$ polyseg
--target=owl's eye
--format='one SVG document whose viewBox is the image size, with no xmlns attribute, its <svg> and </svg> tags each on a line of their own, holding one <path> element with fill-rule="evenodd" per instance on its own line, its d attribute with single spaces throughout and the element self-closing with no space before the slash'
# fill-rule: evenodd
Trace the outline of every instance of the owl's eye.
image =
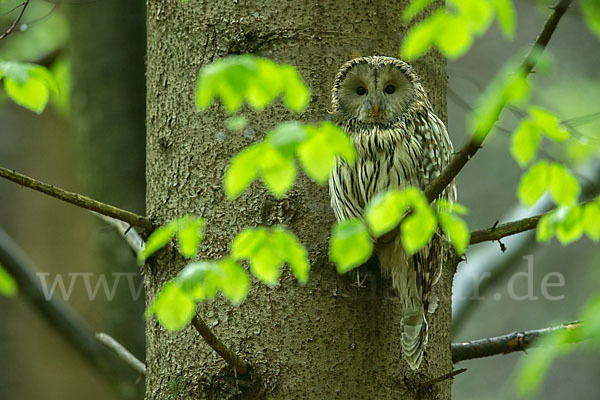
<svg viewBox="0 0 600 400">
<path fill-rule="evenodd" d="M 395 86 L 391 85 L 387 85 L 384 89 L 385 93 L 389 94 L 393 94 L 395 91 Z"/>
<path fill-rule="evenodd" d="M 358 88 L 357 86 L 356 92 L 359 96 L 363 96 L 364 95 L 367 93 L 367 89 L 361 86 L 359 86 Z"/>
</svg>

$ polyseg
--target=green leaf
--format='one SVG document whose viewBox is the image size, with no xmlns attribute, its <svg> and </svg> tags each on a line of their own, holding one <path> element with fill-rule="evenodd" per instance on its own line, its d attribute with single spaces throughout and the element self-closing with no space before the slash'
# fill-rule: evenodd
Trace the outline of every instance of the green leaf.
<svg viewBox="0 0 600 400">
<path fill-rule="evenodd" d="M 402 42 L 400 54 L 403 59 L 410 61 L 419 57 L 426 53 L 434 44 L 439 36 L 440 29 L 443 27 L 445 21 L 446 15 L 444 11 L 440 9 L 435 12 L 428 18 L 412 27 L 405 35 Z"/>
<path fill-rule="evenodd" d="M 449 0 L 449 3 L 459 10 L 458 17 L 474 34 L 482 34 L 489 26 L 493 17 L 493 11 L 492 7 L 488 1 L 476 0 Z"/>
<path fill-rule="evenodd" d="M 569 137 L 569 131 L 565 128 L 560 126 L 559 120 L 557 116 L 539 107 L 530 107 L 530 113 L 533 118 L 533 123 L 549 137 L 550 139 L 561 142 L 567 140 Z"/>
<path fill-rule="evenodd" d="M 336 156 L 340 156 L 351 164 L 354 162 L 356 155 L 354 146 L 350 138 L 344 133 L 342 129 L 330 122 L 323 122 L 318 127 L 312 126 L 306 126 L 307 138 L 298 148 L 298 157 L 303 168 L 309 177 L 318 183 L 324 184 L 327 180 L 336 163 Z"/>
<path fill-rule="evenodd" d="M 197 253 L 198 247 L 203 237 L 204 218 L 185 217 L 179 220 L 179 223 L 177 235 L 180 247 L 180 252 L 184 257 L 189 258 L 194 257 Z"/>
<path fill-rule="evenodd" d="M 470 232 L 466 223 L 463 219 L 452 214 L 442 211 L 439 215 L 440 224 L 444 232 L 448 237 L 455 248 L 458 254 L 464 254 L 470 240 Z"/>
<path fill-rule="evenodd" d="M 473 42 L 473 37 L 470 30 L 463 18 L 452 16 L 447 16 L 444 20 L 441 30 L 436 39 L 436 43 L 441 52 L 448 58 L 455 59 L 465 54 L 471 46 Z"/>
<path fill-rule="evenodd" d="M 140 265 L 144 263 L 148 257 L 149 257 L 157 251 L 169 243 L 169 241 L 173 238 L 177 231 L 177 224 L 174 220 L 166 225 L 158 228 L 154 230 L 146 242 L 145 248 L 138 254 L 138 262 Z"/>
<path fill-rule="evenodd" d="M 226 258 L 218 262 L 218 266 L 221 271 L 219 278 L 219 285 L 225 296 L 235 304 L 239 304 L 246 298 L 250 284 L 249 276 L 245 269 L 238 263 L 230 258 Z"/>
<path fill-rule="evenodd" d="M 430 4 L 431 4 L 432 0 L 412 0 L 408 6 L 403 10 L 402 15 L 402 19 L 405 24 L 411 21 Z"/>
<path fill-rule="evenodd" d="M 336 265 L 338 273 L 342 274 L 361 265 L 369 259 L 373 250 L 373 243 L 365 226 L 359 219 L 351 219 L 344 221 L 338 222 L 334 225 L 332 235 L 330 242 L 329 257 Z"/>
<path fill-rule="evenodd" d="M 284 258 L 274 242 L 270 233 L 263 227 L 251 229 L 246 229 L 236 236 L 233 240 L 231 254 L 234 259 L 249 259 L 252 272 L 255 276 L 268 285 L 272 286 L 276 284 L 281 272 L 281 266 L 284 262 Z"/>
<path fill-rule="evenodd" d="M 282 254 L 299 282 L 303 284 L 307 283 L 310 266 L 306 249 L 300 244 L 295 235 L 287 231 L 281 227 L 274 228 L 273 239 Z"/>
<path fill-rule="evenodd" d="M 290 156 L 294 155 L 299 144 L 301 144 L 307 137 L 304 125 L 296 121 L 289 121 L 277 125 L 274 129 L 270 130 L 266 135 L 265 141 L 269 143 L 272 147 L 278 150 L 283 156 Z"/>
<path fill-rule="evenodd" d="M 213 299 L 220 284 L 220 270 L 216 263 L 212 261 L 201 261 L 188 264 L 179 273 L 174 282 L 181 290 L 194 299 L 200 301 L 208 299 Z"/>
<path fill-rule="evenodd" d="M 14 102 L 39 114 L 43 111 L 49 100 L 49 89 L 46 83 L 38 79 L 29 78 L 26 82 L 21 84 L 14 81 L 9 78 L 5 77 L 4 80 L 5 89 L 7 94 Z"/>
<path fill-rule="evenodd" d="M 409 205 L 408 200 L 403 191 L 391 189 L 377 194 L 367 205 L 365 209 L 364 215 L 369 228 L 376 238 L 396 227 L 405 215 Z"/>
<path fill-rule="evenodd" d="M 592 203 L 586 204 L 584 207 L 583 222 L 585 231 L 590 238 L 597 243 L 600 239 L 600 203 L 597 201 Z"/>
<path fill-rule="evenodd" d="M 492 4 L 494 8 L 502 31 L 505 36 L 509 39 L 513 39 L 515 34 L 516 18 L 513 2 L 512 0 L 493 0 Z"/>
<path fill-rule="evenodd" d="M 280 70 L 281 75 L 284 82 L 284 99 L 285 103 L 290 110 L 297 112 L 303 111 L 308 105 L 310 98 L 310 90 L 304 83 L 298 71 L 292 66 L 287 65 L 281 67 Z"/>
<path fill-rule="evenodd" d="M 150 314 L 156 314 L 159 321 L 165 328 L 172 331 L 181 329 L 187 325 L 193 317 L 195 312 L 195 303 L 180 287 L 170 281 L 161 288 L 154 301 L 147 312 Z"/>
<path fill-rule="evenodd" d="M 416 211 L 405 219 L 401 226 L 401 241 L 406 252 L 410 255 L 415 253 L 426 245 L 431 239 L 437 226 L 437 220 L 434 214 L 429 207 L 428 211 L 424 210 Z"/>
<path fill-rule="evenodd" d="M 17 294 L 18 290 L 17 285 L 13 277 L 0 265 L 0 295 L 8 296 L 9 297 L 13 297 Z"/>
<path fill-rule="evenodd" d="M 256 110 L 261 110 L 283 93 L 285 103 L 290 110 L 298 112 L 304 110 L 310 98 L 310 91 L 303 81 L 295 68 L 289 65 L 279 65 L 270 60 L 252 55 L 246 54 L 229 56 L 204 66 L 199 72 L 196 89 L 196 104 L 198 109 L 204 110 L 209 106 L 215 97 L 220 97 L 225 108 L 230 113 L 236 112 L 245 101 Z"/>
<path fill-rule="evenodd" d="M 597 0 L 583 0 L 581 7 L 582 12 L 586 23 L 588 27 L 593 33 L 600 38 L 600 2 Z"/>
<path fill-rule="evenodd" d="M 543 216 L 538 223 L 536 230 L 536 240 L 539 242 L 546 242 L 550 240 L 554 235 L 556 230 L 553 213 L 550 213 Z"/>
<path fill-rule="evenodd" d="M 515 159 L 522 167 L 528 164 L 536 155 L 541 139 L 541 134 L 535 125 L 529 119 L 523 119 L 516 131 L 511 136 L 511 143 L 510 152 Z"/>
<path fill-rule="evenodd" d="M 584 229 L 582 217 L 583 217 L 582 208 L 578 205 L 566 208 L 566 212 L 562 213 L 562 207 L 557 211 L 560 216 L 560 220 L 556 225 L 556 236 L 563 246 L 578 240 L 582 236 Z"/>
<path fill-rule="evenodd" d="M 262 179 L 269 190 L 275 197 L 280 198 L 288 192 L 292 187 L 295 181 L 297 173 L 297 169 L 294 159 L 290 156 L 286 156 L 267 144 L 263 149 L 261 162 Z"/>
<path fill-rule="evenodd" d="M 260 172 L 260 162 L 263 156 L 265 147 L 264 143 L 258 143 L 245 149 L 237 155 L 233 157 L 225 173 L 224 182 L 224 188 L 225 192 L 230 199 L 236 198 L 240 194 L 257 178 Z"/>
<path fill-rule="evenodd" d="M 550 167 L 549 172 L 549 189 L 554 202 L 558 205 L 569 206 L 576 202 L 580 192 L 579 184 L 576 178 L 561 164 L 557 163 L 553 163 Z"/>
<path fill-rule="evenodd" d="M 517 190 L 517 194 L 521 202 L 525 205 L 529 207 L 533 206 L 544 193 L 550 183 L 550 167 L 546 161 L 540 161 L 529 168 L 529 170 L 522 176 Z"/>
</svg>

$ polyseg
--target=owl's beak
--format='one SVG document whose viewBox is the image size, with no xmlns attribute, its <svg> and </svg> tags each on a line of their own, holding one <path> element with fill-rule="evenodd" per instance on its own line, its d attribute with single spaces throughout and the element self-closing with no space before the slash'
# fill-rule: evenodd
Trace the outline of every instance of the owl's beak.
<svg viewBox="0 0 600 400">
<path fill-rule="evenodd" d="M 373 109 L 375 117 L 377 117 L 378 116 L 379 108 L 378 104 L 374 104 Z"/>
</svg>

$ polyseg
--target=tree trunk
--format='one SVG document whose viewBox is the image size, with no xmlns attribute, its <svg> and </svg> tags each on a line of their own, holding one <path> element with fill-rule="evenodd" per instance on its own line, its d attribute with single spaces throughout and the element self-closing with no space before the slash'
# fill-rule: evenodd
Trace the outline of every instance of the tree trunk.
<svg viewBox="0 0 600 400">
<path fill-rule="evenodd" d="M 432 320 L 426 360 L 418 373 L 409 372 L 400 352 L 400 306 L 388 283 L 372 268 L 364 288 L 357 288 L 355 273 L 340 277 L 328 259 L 328 241 L 333 220 L 327 190 L 301 176 L 293 190 L 282 200 L 275 200 L 259 182 L 237 200 L 229 202 L 222 189 L 223 172 L 232 156 L 261 137 L 266 130 L 283 120 L 295 118 L 308 123 L 327 119 L 334 74 L 344 61 L 356 56 L 377 54 L 397 56 L 405 26 L 400 24 L 400 13 L 408 1 L 391 3 L 378 0 L 336 1 L 200 1 L 185 3 L 178 1 L 148 0 L 147 111 L 147 210 L 160 224 L 185 213 L 206 217 L 207 230 L 200 255 L 204 258 L 218 258 L 227 254 L 231 238 L 245 227 L 283 223 L 288 225 L 310 252 L 312 269 L 308 284 L 302 288 L 286 269 L 277 287 L 271 289 L 254 280 L 248 298 L 237 308 L 221 298 L 199 306 L 199 314 L 219 338 L 251 364 L 251 376 L 235 378 L 232 370 L 205 344 L 192 326 L 170 334 L 153 318 L 147 321 L 147 399 L 227 399 L 231 398 L 308 399 L 385 399 L 450 398 L 450 380 L 424 387 L 418 384 L 452 371 L 450 348 L 450 310 L 451 270 L 447 268 L 438 287 L 441 302 Z M 220 104 L 203 113 L 194 110 L 194 88 L 199 67 L 228 54 L 251 52 L 296 66 L 312 90 L 314 96 L 306 112 L 293 116 L 279 103 L 258 114 L 245 110 L 252 128 L 241 134 L 228 132 L 225 126 L 226 115 Z M 415 63 L 439 116 L 445 117 L 445 59 L 433 52 Z M 154 258 L 145 277 L 147 303 L 153 299 L 158 289 L 184 266 L 173 245 Z"/>
</svg>

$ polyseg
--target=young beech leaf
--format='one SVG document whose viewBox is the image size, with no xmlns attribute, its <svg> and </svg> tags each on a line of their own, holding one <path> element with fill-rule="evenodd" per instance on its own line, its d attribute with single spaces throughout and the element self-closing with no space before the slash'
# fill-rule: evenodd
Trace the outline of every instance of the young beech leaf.
<svg viewBox="0 0 600 400">
<path fill-rule="evenodd" d="M 250 283 L 248 274 L 244 268 L 238 263 L 230 258 L 226 258 L 218 262 L 218 267 L 221 272 L 218 276 L 219 281 L 219 286 L 226 297 L 235 304 L 240 304 L 245 299 L 249 289 Z"/>
<path fill-rule="evenodd" d="M 600 241 L 600 203 L 597 201 L 585 205 L 583 218 L 584 228 L 589 238 L 596 242 Z"/>
<path fill-rule="evenodd" d="M 549 185 L 550 193 L 554 201 L 557 205 L 568 206 L 576 202 L 580 192 L 580 187 L 578 181 L 566 167 L 558 163 L 554 163 L 550 166 L 549 173 Z"/>
<path fill-rule="evenodd" d="M 466 223 L 463 219 L 459 217 L 444 211 L 439 213 L 439 220 L 443 231 L 448 237 L 455 248 L 458 254 L 463 254 L 469 244 L 470 236 L 470 232 Z"/>
<path fill-rule="evenodd" d="M 401 240 L 404 248 L 409 255 L 411 255 L 415 253 L 428 243 L 433 235 L 437 226 L 437 218 L 430 208 L 415 211 L 403 221 L 401 225 Z"/>
<path fill-rule="evenodd" d="M 155 314 L 162 326 L 171 331 L 182 329 L 190 322 L 195 312 L 196 305 L 192 298 L 183 291 L 179 286 L 172 282 L 169 282 L 162 287 L 158 293 L 154 301 L 147 311 L 147 315 Z"/>
<path fill-rule="evenodd" d="M 511 136 L 511 143 L 510 152 L 515 159 L 522 167 L 528 164 L 536 155 L 541 140 L 541 136 L 540 132 L 534 124 L 528 119 L 524 119 L 516 130 Z"/>
<path fill-rule="evenodd" d="M 366 221 L 371 231 L 377 237 L 391 230 L 398 225 L 409 207 L 409 203 L 403 191 L 391 189 L 381 192 L 372 199 L 367 206 L 364 213 Z"/>
<path fill-rule="evenodd" d="M 500 27 L 505 37 L 509 39 L 513 39 L 515 34 L 516 18 L 513 2 L 512 0 L 493 0 L 492 4 L 495 10 Z"/>
<path fill-rule="evenodd" d="M 533 206 L 544 193 L 548 187 L 550 178 L 549 164 L 545 161 L 540 161 L 529 168 L 529 170 L 522 175 L 517 192 L 518 197 L 523 204 L 529 207 Z"/>
<path fill-rule="evenodd" d="M 183 291 L 195 300 L 200 301 L 208 299 L 213 299 L 220 284 L 220 280 L 219 269 L 216 263 L 212 261 L 201 261 L 188 264 L 182 269 L 174 281 Z"/>
<path fill-rule="evenodd" d="M 273 242 L 277 243 L 277 247 L 287 262 L 290 268 L 299 282 L 304 285 L 307 282 L 310 265 L 308 258 L 308 254 L 306 250 L 297 239 L 296 236 L 281 227 L 275 227 L 273 230 Z"/>
<path fill-rule="evenodd" d="M 145 248 L 138 254 L 138 263 L 143 264 L 147 258 L 166 245 L 173 238 L 177 231 L 177 224 L 175 221 L 171 221 L 171 222 L 154 230 L 146 242 Z"/>
<path fill-rule="evenodd" d="M 0 265 L 0 295 L 8 296 L 9 297 L 13 297 L 17 294 L 18 290 L 17 285 L 13 277 Z"/>
<path fill-rule="evenodd" d="M 340 274 L 347 272 L 359 266 L 370 258 L 373 250 L 373 244 L 366 227 L 363 222 L 357 219 L 351 219 L 344 221 L 338 222 L 334 225 L 331 239 L 329 252 L 330 260 L 336 264 L 337 270 Z"/>
<path fill-rule="evenodd" d="M 185 258 L 193 258 L 197 253 L 198 247 L 203 237 L 204 220 L 200 218 L 185 217 L 180 220 L 177 235 L 180 252 Z"/>
<path fill-rule="evenodd" d="M 265 147 L 265 143 L 259 143 L 248 147 L 234 157 L 231 161 L 225 173 L 224 182 L 224 188 L 225 192 L 230 199 L 236 198 L 240 194 L 257 178 L 260 172 L 260 161 L 263 155 Z"/>
<path fill-rule="evenodd" d="M 269 190 L 275 197 L 280 198 L 284 196 L 292 187 L 295 181 L 297 174 L 297 170 L 294 158 L 283 154 L 265 142 L 261 160 L 259 160 L 262 174 L 262 179 Z"/>
</svg>

